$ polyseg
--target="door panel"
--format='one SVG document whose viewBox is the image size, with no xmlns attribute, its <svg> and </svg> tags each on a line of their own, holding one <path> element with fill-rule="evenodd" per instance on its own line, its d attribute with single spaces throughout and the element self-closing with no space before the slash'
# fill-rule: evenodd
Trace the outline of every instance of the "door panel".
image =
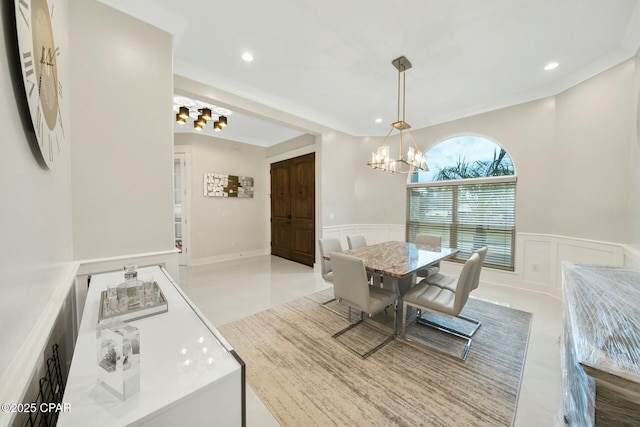
<svg viewBox="0 0 640 427">
<path fill-rule="evenodd" d="M 290 161 L 286 161 L 271 164 L 271 236 L 272 254 L 289 259 L 291 256 L 291 220 L 290 209 L 291 205 L 290 198 L 290 183 L 291 179 L 290 170 Z"/>
<path fill-rule="evenodd" d="M 271 165 L 272 254 L 312 266 L 315 260 L 315 153 L 276 163 Z"/>
<path fill-rule="evenodd" d="M 291 225 L 288 220 L 273 220 L 271 230 L 272 228 L 272 254 L 289 259 L 291 258 Z"/>
</svg>

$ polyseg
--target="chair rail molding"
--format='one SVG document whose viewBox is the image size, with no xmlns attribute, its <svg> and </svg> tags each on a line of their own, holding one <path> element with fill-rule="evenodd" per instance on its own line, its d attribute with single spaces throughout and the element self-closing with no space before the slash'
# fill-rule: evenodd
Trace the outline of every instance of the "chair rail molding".
<svg viewBox="0 0 640 427">
<path fill-rule="evenodd" d="M 515 271 L 512 272 L 488 268 L 484 268 L 481 280 L 486 283 L 516 288 L 549 295 L 559 299 L 562 299 L 561 282 L 561 261 L 570 261 L 583 263 L 626 267 L 640 269 L 640 246 L 548 234 L 520 232 L 516 234 L 515 261 Z M 339 238 L 345 248 L 347 248 L 346 236 L 352 234 L 364 234 L 369 244 L 392 240 L 405 241 L 405 224 L 343 224 L 345 225 L 327 226 L 322 228 L 322 238 Z M 463 264 L 443 261 L 441 271 L 448 274 L 459 274 Z"/>
</svg>

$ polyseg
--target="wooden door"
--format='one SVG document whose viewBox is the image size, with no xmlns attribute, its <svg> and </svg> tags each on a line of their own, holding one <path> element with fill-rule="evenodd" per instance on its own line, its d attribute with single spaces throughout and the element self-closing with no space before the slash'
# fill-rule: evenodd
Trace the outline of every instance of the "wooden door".
<svg viewBox="0 0 640 427">
<path fill-rule="evenodd" d="M 271 164 L 271 215 L 272 254 L 311 266 L 315 260 L 315 153 Z"/>
</svg>

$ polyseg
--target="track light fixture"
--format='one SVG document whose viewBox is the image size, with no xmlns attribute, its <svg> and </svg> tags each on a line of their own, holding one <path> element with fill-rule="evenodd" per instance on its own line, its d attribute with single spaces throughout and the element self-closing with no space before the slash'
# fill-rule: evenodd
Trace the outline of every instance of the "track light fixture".
<svg viewBox="0 0 640 427">
<path fill-rule="evenodd" d="M 205 108 L 198 109 L 202 116 L 205 120 L 211 120 L 212 118 L 212 113 L 211 109 L 205 107 Z"/>
<path fill-rule="evenodd" d="M 205 129 L 210 120 L 213 125 L 213 129 L 218 132 L 228 125 L 228 118 L 233 112 L 229 109 L 205 102 L 189 98 L 184 96 L 176 95 L 173 99 L 173 109 L 176 115 L 176 122 L 179 124 L 184 124 L 188 122 L 193 122 L 194 129 L 199 131 Z M 209 127 L 205 132 L 211 132 Z"/>
<path fill-rule="evenodd" d="M 194 119 L 194 129 L 201 130 L 206 126 L 208 120 L 212 120 L 214 115 L 217 114 L 218 117 L 213 124 L 214 131 L 221 131 L 226 125 L 227 127 L 228 120 L 226 116 L 218 113 L 213 113 L 212 109 L 207 107 L 197 108 L 198 116 Z M 176 122 L 183 125 L 191 115 L 190 109 L 185 106 L 180 106 L 176 115 Z M 228 110 L 221 109 L 221 110 L 228 111 Z"/>
</svg>

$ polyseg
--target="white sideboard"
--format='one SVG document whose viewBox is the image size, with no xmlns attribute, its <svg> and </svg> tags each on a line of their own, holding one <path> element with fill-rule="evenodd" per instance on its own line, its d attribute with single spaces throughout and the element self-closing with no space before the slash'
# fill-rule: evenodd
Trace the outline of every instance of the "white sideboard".
<svg viewBox="0 0 640 427">
<path fill-rule="evenodd" d="M 123 282 L 123 271 L 94 275 L 91 279 L 63 400 L 69 410 L 60 414 L 57 426 L 141 426 L 212 425 L 239 426 L 245 424 L 244 364 L 226 341 L 198 310 L 163 269 L 157 266 L 138 269 L 138 278 L 144 280 L 152 277 L 158 283 L 168 302 L 168 312 L 129 322 L 140 331 L 140 392 L 122 401 L 97 384 L 96 331 L 100 294 L 108 286 Z"/>
</svg>

